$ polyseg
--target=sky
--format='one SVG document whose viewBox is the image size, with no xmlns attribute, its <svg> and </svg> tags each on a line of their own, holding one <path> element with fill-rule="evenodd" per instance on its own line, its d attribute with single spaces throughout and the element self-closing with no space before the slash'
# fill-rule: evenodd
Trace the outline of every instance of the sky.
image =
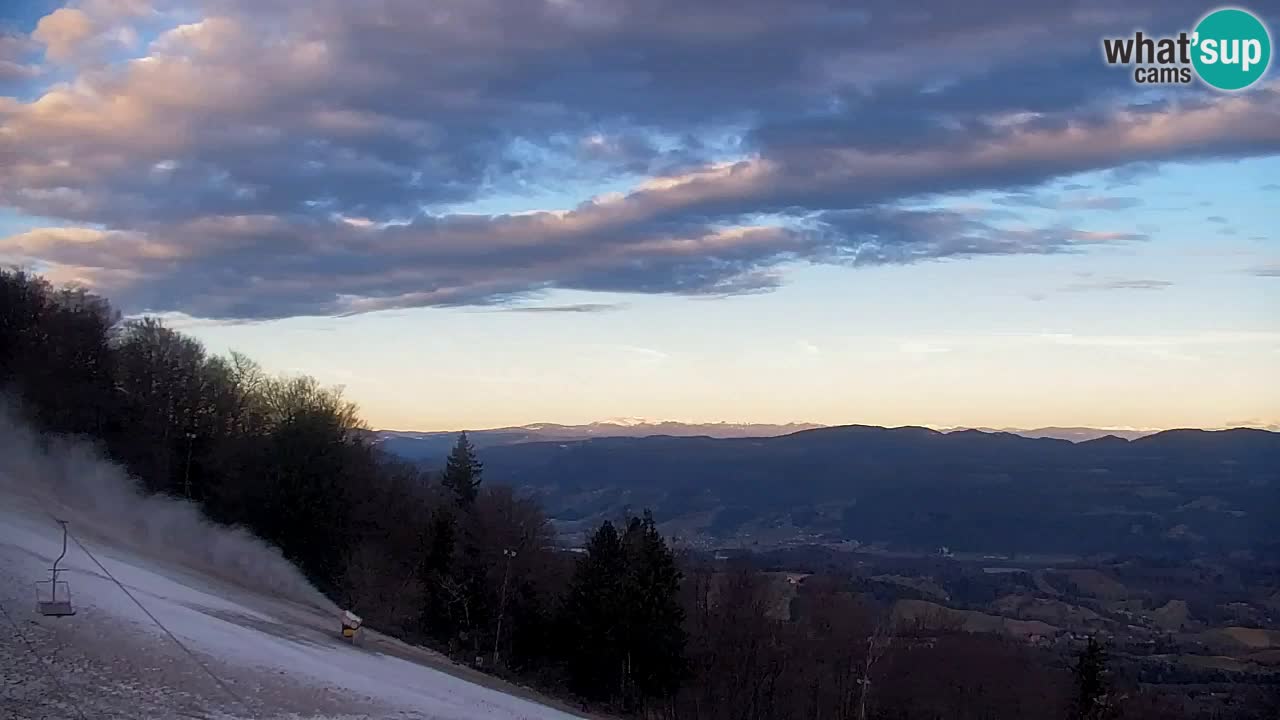
<svg viewBox="0 0 1280 720">
<path fill-rule="evenodd" d="M 643 417 L 656 420 L 1005 427 L 1280 427 L 1280 78 L 1273 67 L 1248 89 L 1227 93 L 1205 85 L 1135 85 L 1131 69 L 1104 63 L 1102 38 L 1186 31 L 1216 5 L 1178 0 L 1117 2 L 754 0 L 318 0 L 10 0 L 0 5 L 0 261 L 104 293 L 127 315 L 157 314 L 219 353 L 238 349 L 276 373 L 305 373 L 344 389 L 374 427 L 430 430 Z M 1280 2 L 1245 4 L 1271 28 L 1280 27 Z"/>
</svg>

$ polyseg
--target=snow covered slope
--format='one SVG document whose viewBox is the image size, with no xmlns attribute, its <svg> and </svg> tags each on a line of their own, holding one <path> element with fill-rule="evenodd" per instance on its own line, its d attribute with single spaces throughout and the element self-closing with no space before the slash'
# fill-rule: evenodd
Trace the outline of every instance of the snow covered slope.
<svg viewBox="0 0 1280 720">
<path fill-rule="evenodd" d="M 433 654 L 370 632 L 358 648 L 339 639 L 337 612 L 321 600 L 300 599 L 285 577 L 278 588 L 262 584 L 262 567 L 255 567 L 254 583 L 186 563 L 172 553 L 153 552 L 113 535 L 94 522 L 93 509 L 53 505 L 48 497 L 33 497 L 14 476 L 32 470 L 31 464 L 15 467 L 13 449 L 0 423 L 0 608 L 0 718 L 240 718 L 557 719 L 575 716 L 456 676 L 467 673 Z M 72 530 L 107 569 L 226 685 L 225 689 L 155 623 L 72 542 L 64 565 L 78 613 L 72 618 L 44 618 L 35 612 L 34 581 L 47 577 L 51 562 L 61 549 L 61 531 L 46 511 L 72 516 Z"/>
</svg>

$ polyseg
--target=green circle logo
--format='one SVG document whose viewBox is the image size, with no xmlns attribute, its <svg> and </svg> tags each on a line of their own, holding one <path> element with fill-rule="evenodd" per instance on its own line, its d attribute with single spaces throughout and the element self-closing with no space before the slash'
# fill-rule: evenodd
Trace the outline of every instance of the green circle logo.
<svg viewBox="0 0 1280 720">
<path fill-rule="evenodd" d="M 1195 28 L 1193 39 L 1193 64 L 1200 78 L 1209 85 L 1218 89 L 1231 91 L 1243 89 L 1255 83 L 1266 71 L 1271 57 L 1271 41 L 1268 31 L 1261 21 L 1248 11 L 1234 8 L 1224 8 L 1206 15 Z"/>
</svg>

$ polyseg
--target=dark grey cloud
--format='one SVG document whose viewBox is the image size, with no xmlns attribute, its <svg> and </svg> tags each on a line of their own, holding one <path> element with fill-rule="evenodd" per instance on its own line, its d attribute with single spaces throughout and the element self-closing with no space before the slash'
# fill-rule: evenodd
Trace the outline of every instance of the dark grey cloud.
<svg viewBox="0 0 1280 720">
<path fill-rule="evenodd" d="M 144 49 L 148 62 L 76 68 L 75 84 L 49 86 L 39 102 L 0 99 L 0 205 L 62 225 L 0 239 L 0 257 L 52 265 L 57 274 L 98 285 L 133 309 L 177 310 L 212 318 L 261 318 L 412 307 L 525 303 L 554 288 L 711 296 L 771 290 L 791 262 L 898 263 L 999 254 L 1064 252 L 1143 236 L 1082 229 L 1083 214 L 1133 208 L 1140 199 L 1114 191 L 1172 161 L 1266 155 L 1280 151 L 1280 101 L 1275 84 L 1232 97 L 1193 87 L 1154 96 L 1135 91 L 1126 72 L 1100 62 L 1102 35 L 1180 30 L 1204 11 L 1192 2 L 932 2 L 912 8 L 884 0 L 851 6 L 842 0 L 703 0 L 693 3 L 670 0 L 474 0 L 440 9 L 414 0 L 386 0 L 374 6 L 343 1 L 213 0 L 184 13 L 200 21 L 164 33 Z M 917 209 L 931 198 L 992 190 L 1009 193 L 1009 210 L 1031 205 L 1058 213 L 1058 224 L 1035 229 L 1000 216 Z M 475 215 L 448 209 L 510 195 L 566 197 L 540 213 Z M 86 27 L 125 27 L 142 11 L 108 17 L 86 4 Z M 631 190 L 575 204 L 584 188 L 625 181 Z M 1101 188 L 1053 181 L 1085 171 L 1107 171 Z"/>
<path fill-rule="evenodd" d="M 980 216 L 944 210 L 916 210 L 893 208 L 874 208 L 864 210 L 827 212 L 816 217 L 826 234 L 835 239 L 827 248 L 830 259 L 854 265 L 902 264 L 926 260 L 1012 254 L 1050 254 L 1074 251 L 1087 246 L 1146 240 L 1145 236 L 1129 233 L 1097 233 L 1065 227 L 1033 229 L 1001 227 Z"/>
<path fill-rule="evenodd" d="M 338 221 L 313 222 L 302 219 L 243 218 L 132 233 L 94 230 L 35 230 L 9 238 L 0 248 L 70 268 L 95 268 L 89 279 L 114 290 L 128 308 L 164 311 L 175 296 L 183 298 L 179 309 L 194 316 L 218 319 L 262 319 L 311 314 L 339 315 L 402 307 L 486 305 L 506 309 L 536 300 L 540 292 L 553 288 L 647 294 L 662 293 L 711 297 L 770 291 L 783 281 L 778 268 L 795 260 L 861 266 L 1010 254 L 1072 252 L 1091 246 L 1144 240 L 1144 236 L 1056 227 L 1037 230 L 1003 227 L 985 214 L 880 207 L 818 213 L 799 220 L 748 218 L 726 227 L 691 222 L 641 225 L 614 218 L 625 211 L 586 205 L 573 213 L 439 219 L 379 230 Z M 192 255 L 185 238 L 190 234 L 203 238 L 198 254 Z M 367 252 L 370 239 L 378 240 L 378 252 Z"/>
<path fill-rule="evenodd" d="M 1160 163 L 1151 161 L 1137 161 L 1124 164 L 1121 164 L 1105 173 L 1104 184 L 1105 189 L 1112 190 L 1131 187 L 1144 180 L 1157 174 L 1160 168 Z"/>
</svg>

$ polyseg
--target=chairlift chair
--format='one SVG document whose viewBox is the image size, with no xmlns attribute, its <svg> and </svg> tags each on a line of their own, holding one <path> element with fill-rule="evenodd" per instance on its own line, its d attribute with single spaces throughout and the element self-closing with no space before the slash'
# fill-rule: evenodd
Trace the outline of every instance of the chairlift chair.
<svg viewBox="0 0 1280 720">
<path fill-rule="evenodd" d="M 63 530 L 63 543 L 62 552 L 53 563 L 50 580 L 36 582 L 37 608 L 41 615 L 51 617 L 63 617 L 75 615 L 75 609 L 72 604 L 69 586 L 67 582 L 58 579 L 58 573 L 66 570 L 58 567 L 59 563 L 64 559 L 67 551 L 67 520 L 58 520 Z"/>
</svg>

